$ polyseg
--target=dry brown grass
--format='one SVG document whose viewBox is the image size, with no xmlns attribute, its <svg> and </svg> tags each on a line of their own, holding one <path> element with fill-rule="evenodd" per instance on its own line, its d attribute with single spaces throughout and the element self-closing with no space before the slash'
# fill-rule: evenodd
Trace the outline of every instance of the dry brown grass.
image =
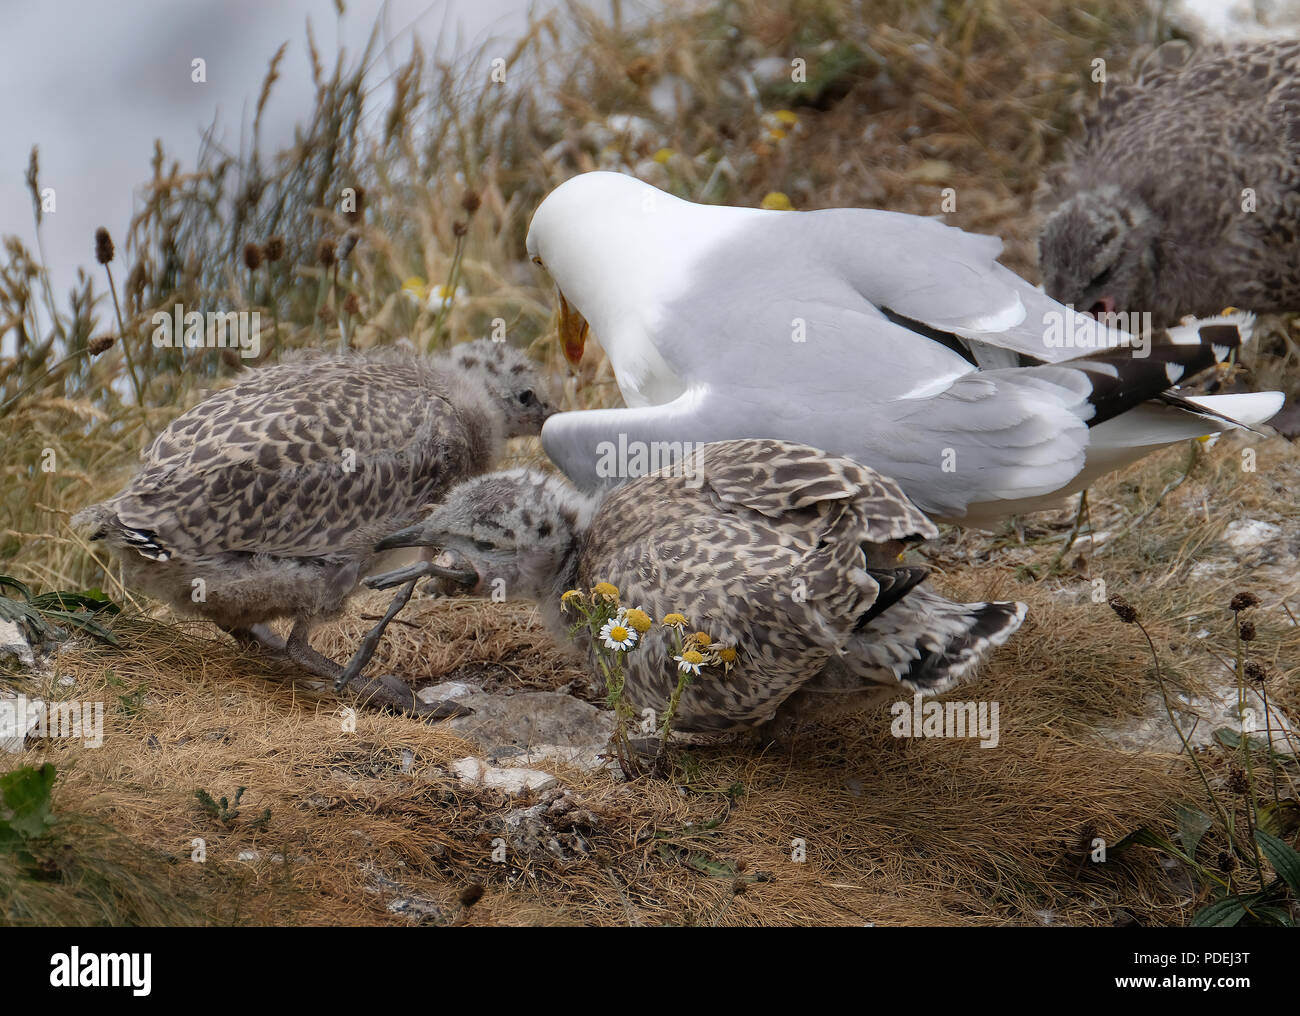
<svg viewBox="0 0 1300 1016">
<path fill-rule="evenodd" d="M 506 802 L 455 783 L 445 766 L 477 748 L 441 727 L 362 711 L 347 731 L 339 704 L 296 675 L 242 654 L 203 625 L 128 611 L 115 622 L 124 650 L 78 642 L 63 649 L 50 676 L 9 682 L 28 695 L 107 702 L 104 747 L 38 741 L 0 765 L 57 763 L 56 810 L 116 829 L 99 854 L 137 860 L 115 878 L 124 891 L 105 911 L 65 908 L 64 920 L 304 924 L 409 923 L 389 902 L 414 899 L 428 922 L 483 924 L 1112 924 L 1126 912 L 1144 923 L 1184 923 L 1198 905 L 1141 849 L 1096 866 L 1085 859 L 1093 835 L 1112 843 L 1141 824 L 1168 826 L 1176 803 L 1201 801 L 1186 761 L 1168 750 L 1124 751 L 1099 733 L 1150 715 L 1156 687 L 1144 642 L 1089 595 L 1097 577 L 1140 609 L 1171 685 L 1194 691 L 1219 682 L 1234 650 L 1225 602 L 1241 586 L 1260 593 L 1258 655 L 1272 666 L 1271 699 L 1300 721 L 1300 630 L 1280 604 L 1300 613 L 1295 546 L 1272 562 L 1234 554 L 1219 541 L 1228 522 L 1251 516 L 1300 532 L 1300 452 L 1276 439 L 1258 444 L 1259 472 L 1241 473 L 1238 437 L 1205 451 L 1192 477 L 1127 533 L 1180 470 L 1187 451 L 1175 448 L 1101 484 L 1091 496 L 1093 527 L 1124 535 L 1066 556 L 1064 574 L 1045 575 L 1071 521 L 1068 512 L 1035 516 L 992 536 L 953 530 L 923 554 L 941 591 L 966 598 L 1011 597 L 1028 601 L 1031 620 L 960 697 L 1001 703 L 1001 747 L 985 751 L 975 741 L 894 740 L 883 711 L 811 726 L 780 746 L 714 745 L 686 749 L 673 781 L 615 779 L 555 767 L 583 812 L 560 831 L 572 857 L 514 851 L 504 866 L 490 860 Z M 131 332 L 156 304 L 250 305 L 237 257 L 244 243 L 286 233 L 290 256 L 253 291 L 252 305 L 278 308 L 271 349 L 337 339 L 312 316 L 321 275 L 310 254 L 318 238 L 351 229 L 324 197 L 358 181 L 368 189 L 360 242 L 329 300 L 357 291 L 364 307 L 351 339 L 362 346 L 408 336 L 425 348 L 480 333 L 495 315 L 558 370 L 546 282 L 520 261 L 528 214 L 548 188 L 577 170 L 657 161 L 663 184 L 693 198 L 753 204 L 775 189 L 805 208 L 859 203 L 934 215 L 942 186 L 957 188 L 956 224 L 1005 237 L 1008 265 L 1033 277 L 1032 191 L 1086 97 L 1081 70 L 1097 54 L 1118 65 L 1170 33 L 1133 0 L 1102 0 L 1090 14 L 1063 0 L 999 0 L 938 6 L 898 0 L 870 7 L 805 0 L 741 0 L 620 33 L 576 8 L 544 20 L 512 55 L 511 68 L 535 76 L 520 93 L 479 93 L 463 69 L 427 69 L 417 56 L 397 74 L 399 101 L 378 139 L 357 130 L 368 84 L 364 65 L 319 73 L 319 107 L 300 148 L 271 160 L 212 152 L 193 175 L 158 160 L 150 199 L 122 248 Z M 42 588 L 100 585 L 131 607 L 134 601 L 65 529 L 68 513 L 118 487 L 148 435 L 236 369 L 219 357 L 151 360 L 143 407 L 126 396 L 119 350 L 38 376 L 51 360 L 111 327 L 87 297 L 44 339 L 20 288 L 0 290 L 10 313 L 20 301 L 33 340 L 0 377 L 0 401 L 30 390 L 0 415 L 6 441 L 4 568 Z M 375 666 L 427 680 L 485 674 L 495 686 L 585 691 L 585 678 L 522 604 L 417 600 L 389 632 Z M 823 97 L 761 95 L 761 108 L 734 84 L 753 57 L 813 49 L 827 40 L 854 47 L 867 61 L 829 81 Z M 442 320 L 399 293 L 408 275 L 442 282 L 457 254 L 453 228 L 467 184 L 483 196 L 462 250 L 465 298 Z M 383 606 L 383 597 L 365 596 L 314 641 L 344 658 Z M 656 131 L 643 142 L 601 146 L 584 130 L 613 112 L 646 116 Z M 651 112 L 648 87 L 665 73 L 690 83 L 696 104 L 671 123 Z M 569 405 L 609 404 L 616 396 L 606 360 L 590 356 Z M 230 826 L 204 813 L 193 791 L 231 796 L 248 787 Z M 799 127 L 778 141 L 761 112 L 791 107 Z M 216 192 L 235 202 L 235 215 L 206 212 Z M 207 841 L 206 863 L 189 860 L 195 836 Z M 476 882 L 486 891 L 471 907 L 459 895 Z M 44 448 L 56 450 L 57 471 L 39 470 Z M 807 862 L 791 862 L 793 840 L 806 842 Z M 516 458 L 538 461 L 537 445 L 520 445 Z"/>
<path fill-rule="evenodd" d="M 929 551 L 940 589 L 962 596 L 1014 596 L 1030 603 L 1030 621 L 975 682 L 952 697 L 1000 702 L 1001 745 L 984 750 L 974 741 L 893 739 L 884 710 L 815 725 L 774 746 L 720 745 L 688 748 L 673 782 L 645 778 L 631 783 L 551 765 L 589 818 L 560 835 L 572 847 L 575 831 L 589 847 L 567 859 L 512 850 L 508 864 L 493 863 L 490 849 L 509 804 L 491 792 L 466 789 L 445 772 L 450 762 L 479 748 L 438 726 L 362 711 L 354 732 L 344 731 L 339 703 L 217 639 L 205 627 L 123 617 L 124 653 L 85 644 L 65 649 L 46 685 L 26 692 L 108 701 L 110 729 L 100 750 L 56 743 L 35 746 L 13 762 L 54 761 L 66 775 L 57 790 L 58 806 L 107 820 L 140 850 L 171 858 L 168 877 L 207 904 L 202 920 L 259 923 L 407 923 L 413 917 L 386 909 L 397 898 L 424 902 L 426 920 L 440 923 L 589 924 L 1111 924 L 1124 912 L 1144 923 L 1183 923 L 1196 907 L 1142 850 L 1093 866 L 1085 857 L 1094 835 L 1112 844 L 1139 825 L 1169 825 L 1174 803 L 1200 801 L 1199 787 L 1184 760 L 1168 750 L 1123 751 L 1096 731 L 1149 714 L 1155 687 L 1149 655 L 1135 632 L 1087 597 L 1091 577 L 1101 575 L 1139 607 L 1158 644 L 1166 677 L 1193 690 L 1218 677 L 1213 652 L 1231 658 L 1229 597 L 1242 586 L 1260 594 L 1258 654 L 1275 668 L 1270 695 L 1294 719 L 1300 716 L 1300 631 L 1279 605 L 1300 606 L 1297 580 L 1237 558 L 1215 539 L 1228 520 L 1248 516 L 1297 523 L 1300 507 L 1277 500 L 1274 487 L 1300 478 L 1300 452 L 1276 439 L 1259 445 L 1261 471 L 1237 476 L 1238 440 L 1224 440 L 1175 494 L 1207 507 L 1209 521 L 1173 504 L 1155 513 L 1111 555 L 1086 554 L 1086 572 L 1038 582 L 1022 581 L 1024 565 L 1043 570 L 1055 546 L 955 532 Z M 582 686 L 583 673 L 544 635 L 530 606 L 467 600 L 417 600 L 382 648 L 379 665 L 428 681 L 495 672 L 497 681 L 535 689 Z M 1094 512 L 1138 514 L 1181 463 L 1181 448 L 1094 490 Z M 374 620 L 385 598 L 372 593 L 317 638 L 324 649 L 345 653 Z M 201 812 L 192 791 L 231 796 L 246 785 L 242 816 L 229 829 Z M 1223 577 L 1200 585 L 1186 579 L 1195 561 L 1224 561 Z M 192 837 L 207 840 L 207 864 L 189 861 Z M 1041 517 L 1041 529 L 1064 534 L 1068 515 Z M 485 896 L 467 909 L 458 894 L 480 882 Z M 790 860 L 795 839 L 806 842 L 807 862 Z M 270 823 L 255 829 L 249 820 L 269 806 Z"/>
</svg>

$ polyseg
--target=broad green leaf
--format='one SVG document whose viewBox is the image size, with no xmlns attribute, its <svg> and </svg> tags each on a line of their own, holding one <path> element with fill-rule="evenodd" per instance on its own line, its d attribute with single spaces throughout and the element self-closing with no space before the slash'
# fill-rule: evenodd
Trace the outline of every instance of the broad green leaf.
<svg viewBox="0 0 1300 1016">
<path fill-rule="evenodd" d="M 52 610 L 75 611 L 83 609 L 93 612 L 120 613 L 120 607 L 105 597 L 94 597 L 84 594 L 66 591 L 55 591 L 41 594 L 31 599 L 31 605 L 36 609 L 46 611 Z"/>
<path fill-rule="evenodd" d="M 1254 907 L 1251 911 L 1255 918 L 1281 927 L 1294 927 L 1295 923 L 1289 912 L 1284 908 L 1272 905 Z"/>
<path fill-rule="evenodd" d="M 0 575 L 0 589 L 7 587 L 16 590 L 26 600 L 30 600 L 32 595 L 29 587 L 24 583 L 8 575 Z"/>
<path fill-rule="evenodd" d="M 1196 809 L 1180 806 L 1177 812 L 1177 820 L 1179 839 L 1182 847 L 1188 858 L 1194 858 L 1200 841 L 1204 835 L 1211 827 L 1212 821 L 1208 816 Z"/>
<path fill-rule="evenodd" d="M 1237 896 L 1230 896 L 1211 903 L 1197 912 L 1190 924 L 1194 927 L 1231 927 L 1239 923 L 1246 914 L 1241 898 Z"/>
<path fill-rule="evenodd" d="M 1276 803 L 1263 804 L 1258 808 L 1257 828 L 1277 837 L 1285 837 L 1300 827 L 1300 804 L 1289 798 Z"/>
<path fill-rule="evenodd" d="M 1261 850 L 1278 875 L 1286 884 L 1295 898 L 1300 899 L 1300 854 L 1286 842 L 1258 828 L 1254 836 Z"/>
<path fill-rule="evenodd" d="M 0 777 L 0 826 L 4 826 L 23 837 L 32 838 L 42 835 L 52 823 L 53 819 L 50 810 L 50 793 L 56 779 L 56 769 L 54 765 L 47 763 L 38 769 L 31 767 L 20 767 Z"/>
<path fill-rule="evenodd" d="M 1157 849 L 1184 860 L 1192 860 L 1185 853 L 1166 838 L 1145 827 L 1142 827 L 1124 837 L 1111 848 L 1114 851 L 1120 851 L 1133 844 L 1141 845 Z"/>
</svg>

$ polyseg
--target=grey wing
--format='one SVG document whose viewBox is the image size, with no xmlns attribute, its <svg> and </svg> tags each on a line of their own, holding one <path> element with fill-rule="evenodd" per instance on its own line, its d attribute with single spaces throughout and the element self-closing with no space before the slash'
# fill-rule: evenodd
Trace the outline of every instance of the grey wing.
<svg viewBox="0 0 1300 1016">
<path fill-rule="evenodd" d="M 1061 305 L 996 261 L 1003 245 L 997 237 L 969 233 L 927 218 L 877 210 L 834 209 L 759 217 L 724 238 L 692 268 L 690 291 L 669 304 L 655 331 L 655 348 L 679 377 L 736 387 L 794 386 L 814 392 L 842 381 L 871 379 L 860 394 L 869 400 L 885 399 L 937 378 L 954 376 L 976 363 L 985 368 L 1015 366 L 1020 354 L 1051 363 L 1077 355 L 1079 345 L 1119 344 L 1119 332 Z M 723 355 L 698 337 L 717 334 L 743 337 L 743 355 Z M 1053 343 L 1063 331 L 1076 339 L 1072 349 Z"/>
<path fill-rule="evenodd" d="M 1085 372 L 1051 367 L 967 373 L 945 382 L 933 393 L 879 402 L 852 386 L 831 393 L 805 393 L 793 400 L 783 388 L 770 391 L 696 388 L 667 405 L 564 413 L 549 418 L 541 435 L 546 452 L 579 488 L 591 491 L 626 483 L 634 459 L 619 452 L 661 448 L 663 454 L 693 454 L 701 444 L 740 438 L 772 438 L 805 444 L 835 456 L 843 456 L 893 479 L 921 510 L 944 517 L 960 517 L 970 503 L 1051 493 L 1071 480 L 1083 467 L 1093 407 L 1087 402 L 1093 386 Z"/>
<path fill-rule="evenodd" d="M 933 523 L 911 503 L 894 481 L 848 458 L 831 455 L 809 445 L 777 440 L 738 440 L 707 445 L 700 449 L 693 465 L 705 487 L 715 493 L 722 504 L 739 505 L 773 519 L 827 501 L 852 501 L 866 528 L 860 538 L 876 543 L 915 538 L 933 538 L 939 534 Z"/>
</svg>

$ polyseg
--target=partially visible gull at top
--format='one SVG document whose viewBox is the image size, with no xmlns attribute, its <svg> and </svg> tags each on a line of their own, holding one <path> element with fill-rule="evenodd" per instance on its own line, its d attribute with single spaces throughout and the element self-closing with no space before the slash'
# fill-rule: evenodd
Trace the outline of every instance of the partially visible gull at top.
<svg viewBox="0 0 1300 1016">
<path fill-rule="evenodd" d="M 528 255 L 551 274 L 561 294 L 561 340 L 570 363 L 580 360 L 589 326 L 608 355 L 627 408 L 560 413 L 542 429 L 546 452 L 581 489 L 593 490 L 626 477 L 605 475 L 609 442 L 658 446 L 747 438 L 794 440 L 851 458 L 892 478 L 931 517 L 978 526 L 1054 505 L 1098 477 L 1172 442 L 1269 419 L 1282 407 L 1283 395 L 1275 392 L 1183 397 L 1170 390 L 1178 381 L 1226 359 L 1250 335 L 1251 315 L 1235 312 L 1136 338 L 1057 303 L 996 261 L 1002 242 L 922 217 L 869 209 L 779 211 L 693 204 L 621 173 L 595 172 L 574 177 L 551 192 L 535 212 L 527 239 Z"/>
</svg>

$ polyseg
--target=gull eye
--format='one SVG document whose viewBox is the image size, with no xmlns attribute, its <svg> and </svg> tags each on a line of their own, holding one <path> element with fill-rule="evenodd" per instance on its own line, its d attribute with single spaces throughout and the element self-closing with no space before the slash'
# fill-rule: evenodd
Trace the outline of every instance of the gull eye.
<svg viewBox="0 0 1300 1016">
<path fill-rule="evenodd" d="M 475 540 L 474 545 L 477 550 L 485 552 L 495 551 L 496 547 L 491 541 Z"/>
<path fill-rule="evenodd" d="M 534 405 L 536 401 L 535 396 L 532 390 L 526 390 L 518 395 L 518 400 L 522 405 L 526 407 Z"/>
<path fill-rule="evenodd" d="M 531 259 L 533 263 L 539 267 L 545 268 L 543 261 L 539 255 L 533 255 Z"/>
<path fill-rule="evenodd" d="M 1112 264 L 1093 278 L 1089 284 L 1089 289 L 1097 289 L 1106 285 L 1110 280 L 1113 275 L 1115 266 Z"/>
</svg>

